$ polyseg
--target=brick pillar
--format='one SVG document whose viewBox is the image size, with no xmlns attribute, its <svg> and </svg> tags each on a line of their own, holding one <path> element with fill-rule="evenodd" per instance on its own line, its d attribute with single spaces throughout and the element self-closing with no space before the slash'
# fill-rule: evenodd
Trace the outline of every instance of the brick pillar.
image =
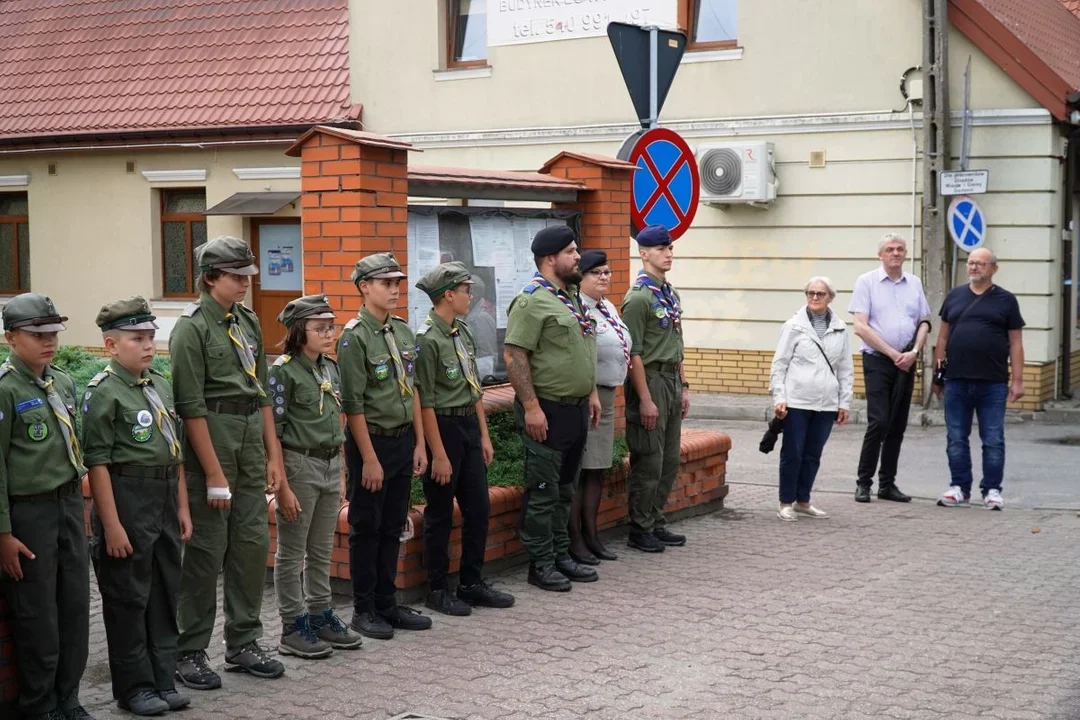
<svg viewBox="0 0 1080 720">
<path fill-rule="evenodd" d="M 319 126 L 308 131 L 286 151 L 287 155 L 301 158 L 302 222 L 304 252 L 303 265 L 305 294 L 326 293 L 342 324 L 356 315 L 360 306 L 360 297 L 350 279 L 355 262 L 364 255 L 376 252 L 393 252 L 407 273 L 407 153 L 411 148 L 410 144 L 365 132 Z M 407 315 L 407 305 L 398 312 Z"/>
<path fill-rule="evenodd" d="M 15 663 L 15 645 L 6 600 L 0 594 L 0 717 L 8 718 L 16 715 L 17 698 L 19 693 L 17 671 Z"/>
<path fill-rule="evenodd" d="M 577 201 L 552 204 L 555 209 L 574 210 L 581 213 L 580 248 L 604 250 L 613 274 L 608 298 L 618 307 L 629 287 L 631 278 L 630 243 L 630 211 L 632 174 L 636 167 L 632 164 L 609 157 L 582 153 L 562 152 L 547 162 L 539 171 L 559 178 L 584 183 L 586 190 L 579 192 Z M 621 435 L 625 429 L 624 399 L 621 388 L 616 395 L 616 431 Z"/>
</svg>

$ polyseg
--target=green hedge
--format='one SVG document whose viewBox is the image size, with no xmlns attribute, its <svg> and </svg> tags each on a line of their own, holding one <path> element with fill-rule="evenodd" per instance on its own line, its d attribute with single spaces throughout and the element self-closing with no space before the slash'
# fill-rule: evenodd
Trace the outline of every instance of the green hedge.
<svg viewBox="0 0 1080 720">
<path fill-rule="evenodd" d="M 488 417 L 489 433 L 496 452 L 492 465 L 488 469 L 488 486 L 520 486 L 523 482 L 523 467 L 524 451 L 520 435 L 515 425 L 512 411 L 493 413 Z M 74 377 L 80 396 L 90 380 L 106 366 L 107 359 L 88 353 L 77 346 L 61 346 L 52 363 Z M 613 467 L 620 465 L 628 452 L 624 437 L 616 437 L 612 462 Z M 410 502 L 422 505 L 425 501 L 419 477 L 413 477 Z M 152 366 L 167 377 L 172 377 L 168 358 L 159 356 L 154 359 Z M 0 345 L 0 363 L 9 355 L 9 348 L 5 345 Z"/>
</svg>

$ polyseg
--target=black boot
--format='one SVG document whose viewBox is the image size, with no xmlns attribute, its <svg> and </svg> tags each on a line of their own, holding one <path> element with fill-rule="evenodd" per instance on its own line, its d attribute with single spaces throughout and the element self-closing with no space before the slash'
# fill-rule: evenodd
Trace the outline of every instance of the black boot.
<svg viewBox="0 0 1080 720">
<path fill-rule="evenodd" d="M 650 532 L 639 532 L 631 531 L 628 538 L 628 546 L 649 553 L 659 553 L 664 552 L 665 546 Z"/>
<path fill-rule="evenodd" d="M 559 592 L 567 592 L 571 590 L 572 586 L 570 580 L 568 579 L 552 565 L 539 567 L 532 563 L 530 563 L 528 574 L 528 583 L 536 586 L 543 590 Z"/>
<path fill-rule="evenodd" d="M 855 494 L 855 501 L 859 503 L 871 503 L 871 497 L 870 486 L 865 484 L 859 483 L 857 486 Z"/>
<path fill-rule="evenodd" d="M 562 575 L 575 582 L 596 582 L 599 578 L 597 572 L 591 568 L 580 565 L 567 555 L 556 559 L 555 567 Z"/>
<path fill-rule="evenodd" d="M 894 483 L 890 483 L 880 485 L 877 495 L 878 499 L 904 503 L 910 502 L 912 498 L 899 490 Z"/>
</svg>

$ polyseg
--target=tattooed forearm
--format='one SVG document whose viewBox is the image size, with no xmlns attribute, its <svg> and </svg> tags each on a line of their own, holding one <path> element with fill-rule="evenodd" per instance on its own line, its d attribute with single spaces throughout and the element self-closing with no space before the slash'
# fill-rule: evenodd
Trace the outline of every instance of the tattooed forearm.
<svg viewBox="0 0 1080 720">
<path fill-rule="evenodd" d="M 508 379 L 516 394 L 518 401 L 524 405 L 537 399 L 533 386 L 529 361 L 529 353 L 525 349 L 509 345 L 505 347 L 504 358 L 507 367 Z"/>
</svg>

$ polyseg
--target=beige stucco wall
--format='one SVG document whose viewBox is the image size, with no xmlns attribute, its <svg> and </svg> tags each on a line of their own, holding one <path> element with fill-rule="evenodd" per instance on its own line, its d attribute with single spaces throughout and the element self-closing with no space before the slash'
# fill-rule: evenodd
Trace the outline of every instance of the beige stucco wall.
<svg viewBox="0 0 1080 720">
<path fill-rule="evenodd" d="M 187 302 L 180 300 L 161 300 L 161 282 L 159 189 L 168 188 L 206 187 L 208 208 L 236 192 L 300 190 L 300 179 L 240 181 L 233 172 L 234 168 L 298 166 L 298 160 L 283 155 L 285 144 L 255 148 L 224 147 L 165 151 L 69 153 L 47 153 L 13 156 L 0 154 L 0 175 L 30 174 L 28 186 L 0 188 L 0 191 L 28 192 L 31 235 L 31 290 L 48 294 L 71 320 L 60 340 L 65 344 L 100 346 L 100 335 L 92 321 L 104 302 L 132 295 L 141 295 L 153 299 L 155 310 L 168 327 L 168 318 L 177 316 Z M 149 182 L 142 176 L 144 170 L 206 169 L 206 182 Z M 237 216 L 212 216 L 207 218 L 208 237 L 227 234 L 248 238 L 248 222 Z M 299 215 L 299 202 L 296 207 L 286 206 L 278 215 Z M 135 160 L 137 171 L 128 175 L 125 162 Z M 56 176 L 48 175 L 48 163 L 56 163 Z"/>
<path fill-rule="evenodd" d="M 767 350 L 773 348 L 780 326 L 801 302 L 800 288 L 810 275 L 830 275 L 840 291 L 835 307 L 845 313 L 855 277 L 876 265 L 876 241 L 886 230 L 912 234 L 912 131 L 898 84 L 904 70 L 921 62 L 920 1 L 837 0 L 829 3 L 760 0 L 739 4 L 740 49 L 709 62 L 683 62 L 662 113 L 662 124 L 676 128 L 692 146 L 741 138 L 774 142 L 780 197 L 769 209 L 700 206 L 691 231 L 679 242 L 673 280 L 682 290 L 688 316 L 686 341 L 693 347 Z M 392 5 L 352 1 L 354 16 L 363 11 L 364 21 L 351 36 L 354 102 L 364 102 L 366 128 L 410 140 L 426 152 L 410 159 L 418 164 L 534 169 L 564 148 L 613 155 L 634 124 L 632 107 L 607 37 L 489 48 L 490 76 L 447 81 L 455 75 L 441 70 L 440 1 L 428 0 Z M 971 57 L 973 127 L 971 167 L 991 170 L 990 193 L 978 199 L 990 222 L 987 244 L 1003 259 L 997 281 L 1018 294 L 1026 322 L 1025 341 L 1029 362 L 1046 362 L 1056 356 L 1059 333 L 1061 138 L 1046 112 L 960 33 L 950 33 L 953 110 L 960 110 L 963 64 Z M 915 256 L 919 255 L 922 168 L 917 166 Z M 808 163 L 811 150 L 826 150 L 827 167 L 811 170 Z M 960 152 L 960 129 L 955 121 L 953 151 Z M 385 73 L 385 57 L 395 57 L 394 73 Z"/>
</svg>

